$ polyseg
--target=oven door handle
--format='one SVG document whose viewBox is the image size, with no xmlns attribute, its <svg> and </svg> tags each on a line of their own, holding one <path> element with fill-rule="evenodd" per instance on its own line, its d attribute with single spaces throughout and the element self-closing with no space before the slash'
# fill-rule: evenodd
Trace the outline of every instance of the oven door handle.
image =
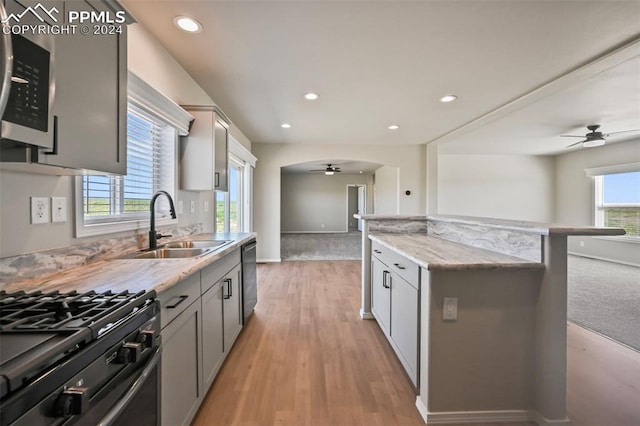
<svg viewBox="0 0 640 426">
<path fill-rule="evenodd" d="M 104 417 L 98 424 L 98 426 L 109 426 L 115 421 L 124 410 L 129 403 L 136 395 L 140 390 L 149 376 L 153 373 L 153 371 L 160 361 L 161 357 L 161 346 L 159 346 L 149 360 L 141 373 L 125 394 Z"/>
</svg>

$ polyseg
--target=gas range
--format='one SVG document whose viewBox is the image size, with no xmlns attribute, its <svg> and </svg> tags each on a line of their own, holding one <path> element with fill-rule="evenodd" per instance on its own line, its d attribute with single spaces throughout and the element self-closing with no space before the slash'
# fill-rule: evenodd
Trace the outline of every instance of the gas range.
<svg viewBox="0 0 640 426">
<path fill-rule="evenodd" d="M 17 424 L 51 424 L 94 423 L 113 414 L 112 410 L 130 387 L 152 359 L 155 368 L 160 356 L 160 337 L 159 306 L 154 291 L 135 293 L 58 292 L 10 293 L 0 291 L 0 425 Z"/>
</svg>

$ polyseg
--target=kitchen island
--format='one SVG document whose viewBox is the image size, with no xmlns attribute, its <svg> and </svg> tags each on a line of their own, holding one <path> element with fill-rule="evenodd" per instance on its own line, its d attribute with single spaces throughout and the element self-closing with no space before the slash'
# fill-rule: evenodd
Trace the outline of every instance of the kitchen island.
<svg viewBox="0 0 640 426">
<path fill-rule="evenodd" d="M 583 227 L 457 216 L 388 216 L 362 215 L 363 223 L 362 301 L 361 318 L 377 320 L 417 389 L 416 406 L 428 424 L 515 421 L 531 421 L 541 424 L 566 424 L 566 331 L 567 289 L 567 235 L 624 235 L 623 229 Z"/>
</svg>

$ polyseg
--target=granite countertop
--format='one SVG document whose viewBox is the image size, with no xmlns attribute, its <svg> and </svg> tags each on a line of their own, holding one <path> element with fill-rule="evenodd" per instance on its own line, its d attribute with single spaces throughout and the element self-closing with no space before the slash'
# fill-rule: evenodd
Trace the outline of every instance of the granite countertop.
<svg viewBox="0 0 640 426">
<path fill-rule="evenodd" d="M 620 228 L 612 228 L 588 226 L 578 226 L 537 222 L 466 216 L 448 215 L 427 215 L 419 216 L 385 215 L 365 214 L 354 217 L 365 220 L 402 221 L 423 220 L 433 222 L 440 222 L 482 226 L 490 228 L 517 231 L 539 235 L 575 235 L 598 236 L 607 236 L 624 235 L 625 231 Z"/>
<path fill-rule="evenodd" d="M 223 257 L 239 247 L 244 243 L 256 237 L 256 233 L 232 233 L 230 234 L 201 234 L 187 238 L 191 240 L 233 240 L 233 242 L 210 254 L 193 258 L 167 259 L 120 259 L 116 258 L 104 260 L 73 268 L 67 269 L 42 279 L 35 278 L 8 284 L 1 289 L 10 292 L 22 290 L 27 292 L 36 291 L 53 291 L 57 290 L 63 292 L 75 290 L 79 292 L 84 292 L 92 290 L 99 292 L 109 291 L 118 292 L 124 291 L 137 292 L 144 290 L 156 290 L 157 293 L 161 293 L 186 277 Z"/>
<path fill-rule="evenodd" d="M 544 264 L 484 249 L 478 248 L 432 236 L 426 234 L 374 233 L 369 234 L 369 238 L 393 250 L 419 265 L 429 270 L 462 270 L 495 269 L 526 269 L 541 270 L 545 268 Z"/>
</svg>

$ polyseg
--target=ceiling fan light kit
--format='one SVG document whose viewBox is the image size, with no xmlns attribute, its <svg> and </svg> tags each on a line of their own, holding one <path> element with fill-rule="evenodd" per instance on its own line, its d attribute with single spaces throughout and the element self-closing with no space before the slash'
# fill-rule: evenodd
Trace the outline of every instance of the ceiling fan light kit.
<svg viewBox="0 0 640 426">
<path fill-rule="evenodd" d="M 595 124 L 587 126 L 588 131 L 584 136 L 576 135 L 559 135 L 562 137 L 570 137 L 585 138 L 584 140 L 568 145 L 567 148 L 569 148 L 581 144 L 585 148 L 601 146 L 605 144 L 607 138 L 611 135 L 630 132 L 635 132 L 639 129 L 632 130 L 628 130 L 608 133 L 605 134 L 599 131 L 600 125 Z"/>
<path fill-rule="evenodd" d="M 322 172 L 327 176 L 331 176 L 335 174 L 336 173 L 340 173 L 341 171 L 342 170 L 338 167 L 334 167 L 331 163 L 328 163 L 326 168 L 322 169 L 309 170 L 309 172 Z"/>
</svg>

